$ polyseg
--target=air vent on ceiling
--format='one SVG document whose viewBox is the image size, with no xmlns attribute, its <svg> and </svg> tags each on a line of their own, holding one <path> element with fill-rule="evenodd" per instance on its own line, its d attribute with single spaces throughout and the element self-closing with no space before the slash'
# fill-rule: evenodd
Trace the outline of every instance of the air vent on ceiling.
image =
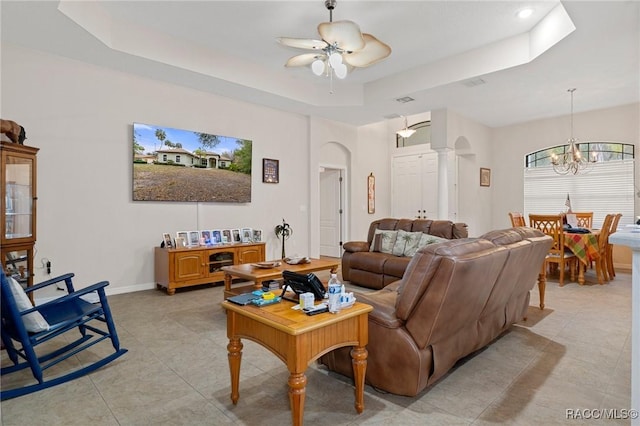
<svg viewBox="0 0 640 426">
<path fill-rule="evenodd" d="M 467 80 L 461 83 L 467 87 L 474 87 L 479 85 L 486 84 L 486 81 L 481 78 L 477 78 L 473 79 Z"/>
<path fill-rule="evenodd" d="M 400 103 L 407 103 L 415 100 L 415 99 L 408 96 L 404 96 L 406 97 L 397 98 L 396 101 Z"/>
</svg>

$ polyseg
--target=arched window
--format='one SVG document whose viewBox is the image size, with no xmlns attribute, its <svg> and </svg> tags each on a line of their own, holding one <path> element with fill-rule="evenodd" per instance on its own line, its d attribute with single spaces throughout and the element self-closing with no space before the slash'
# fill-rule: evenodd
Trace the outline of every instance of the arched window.
<svg viewBox="0 0 640 426">
<path fill-rule="evenodd" d="M 593 158 L 594 151 L 597 162 L 591 164 L 587 171 L 576 174 L 560 175 L 554 172 L 550 159 L 553 153 L 560 155 L 564 153 L 568 145 L 555 146 L 525 155 L 524 182 L 524 211 L 527 218 L 529 213 L 554 214 L 566 211 L 565 203 L 569 195 L 572 211 L 594 211 L 594 228 L 599 228 L 607 213 L 623 213 L 620 224 L 630 224 L 634 222 L 634 199 L 635 195 L 634 176 L 634 145 L 614 142 L 589 141 L 581 143 L 577 146 L 585 158 Z"/>
</svg>

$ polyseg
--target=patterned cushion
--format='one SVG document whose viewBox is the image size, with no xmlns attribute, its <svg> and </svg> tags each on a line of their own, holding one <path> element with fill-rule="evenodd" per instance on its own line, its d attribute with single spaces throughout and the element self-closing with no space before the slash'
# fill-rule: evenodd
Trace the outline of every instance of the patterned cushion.
<svg viewBox="0 0 640 426">
<path fill-rule="evenodd" d="M 370 249 L 370 251 L 386 253 L 391 254 L 397 238 L 398 231 L 394 231 L 382 230 L 376 229 L 375 232 Z"/>
<path fill-rule="evenodd" d="M 448 239 L 431 235 L 429 234 L 423 234 L 418 245 L 418 249 L 431 244 L 439 243 L 447 241 L 449 241 Z"/>
<path fill-rule="evenodd" d="M 21 312 L 33 307 L 28 297 L 19 283 L 12 277 L 8 277 L 9 286 L 16 302 L 17 309 Z M 34 312 L 22 317 L 26 330 L 30 332 L 37 332 L 49 330 L 49 325 L 42 315 L 38 312 Z"/>
<path fill-rule="evenodd" d="M 418 248 L 419 243 L 423 234 L 422 232 L 408 232 L 403 230 L 399 230 L 398 232 L 396 241 L 393 248 L 392 253 L 397 256 L 408 256 L 410 257 L 414 255 Z"/>
</svg>

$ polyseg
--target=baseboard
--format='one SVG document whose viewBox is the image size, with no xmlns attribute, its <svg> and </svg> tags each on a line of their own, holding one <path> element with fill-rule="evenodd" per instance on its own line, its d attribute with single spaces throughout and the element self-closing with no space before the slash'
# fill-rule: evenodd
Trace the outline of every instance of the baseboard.
<svg viewBox="0 0 640 426">
<path fill-rule="evenodd" d="M 147 290 L 151 290 L 156 288 L 156 283 L 145 283 L 143 284 L 139 284 L 128 286 L 111 287 L 109 286 L 106 287 L 106 295 L 109 296 L 134 292 Z M 54 297 L 35 298 L 35 305 L 40 305 L 55 299 L 67 293 L 65 288 L 64 293 Z M 86 298 L 86 300 L 92 303 L 98 302 L 92 297 Z"/>
</svg>

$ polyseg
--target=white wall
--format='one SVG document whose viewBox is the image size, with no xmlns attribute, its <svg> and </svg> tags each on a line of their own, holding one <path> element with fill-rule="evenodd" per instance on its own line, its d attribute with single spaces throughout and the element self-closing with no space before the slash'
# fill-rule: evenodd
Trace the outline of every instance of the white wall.
<svg viewBox="0 0 640 426">
<path fill-rule="evenodd" d="M 27 129 L 27 145 L 38 147 L 38 217 L 36 267 L 44 257 L 52 261 L 53 274 L 75 271 L 80 286 L 104 279 L 111 281 L 111 294 L 153 287 L 153 248 L 160 243 L 162 233 L 200 229 L 253 227 L 262 229 L 267 242 L 267 258 L 277 258 L 281 247 L 272 229 L 284 216 L 296 231 L 287 244 L 287 252 L 319 255 L 319 193 L 318 166 L 323 162 L 322 147 L 329 143 L 343 146 L 348 164 L 348 221 L 345 241 L 365 239 L 370 221 L 391 215 L 391 156 L 395 148 L 395 131 L 399 128 L 392 119 L 357 128 L 341 123 L 279 111 L 27 49 L 2 44 L 0 117 L 17 121 Z M 140 122 L 251 139 L 253 143 L 253 202 L 245 204 L 131 202 L 132 122 Z M 449 156 L 457 159 L 457 188 L 449 187 L 450 211 L 456 213 L 456 220 L 468 223 L 471 236 L 509 226 L 507 211 L 522 210 L 522 171 L 524 154 L 565 141 L 568 136 L 567 116 L 493 129 L 446 110 L 444 127 L 448 146 L 456 149 Z M 639 144 L 638 104 L 575 115 L 576 137 L 583 139 L 600 139 Z M 280 184 L 261 183 L 262 157 L 280 159 Z M 366 214 L 366 178 L 372 171 L 376 178 L 376 213 Z M 479 188 L 479 167 L 492 168 L 491 188 Z M 44 279 L 43 269 L 37 269 L 36 282 Z"/>
<path fill-rule="evenodd" d="M 492 229 L 510 226 L 508 211 L 523 211 L 524 206 L 523 193 L 523 181 L 524 159 L 526 154 L 548 147 L 563 144 L 570 136 L 569 115 L 542 120 L 538 120 L 502 128 L 492 129 L 491 156 L 496 159 L 492 171 Z M 640 139 L 640 104 L 628 105 L 576 114 L 574 114 L 574 136 L 582 141 L 597 140 L 635 144 L 636 158 L 640 155 L 639 147 Z M 639 199 L 636 198 L 635 212 L 640 211 Z M 637 176 L 640 171 L 636 166 L 636 186 L 640 189 Z"/>
<path fill-rule="evenodd" d="M 310 176 L 317 173 L 317 146 L 328 141 L 338 141 L 357 151 L 357 130 L 353 127 L 322 120 L 321 125 L 311 126 L 309 117 L 288 113 L 131 75 L 3 43 L 1 117 L 18 121 L 27 130 L 27 145 L 39 147 L 38 162 L 38 217 L 36 267 L 44 257 L 52 261 L 53 275 L 71 271 L 76 273 L 78 285 L 83 286 L 99 280 L 110 280 L 110 293 L 131 291 L 153 287 L 153 248 L 161 242 L 162 233 L 186 230 L 251 227 L 262 229 L 267 242 L 267 258 L 279 257 L 280 245 L 272 230 L 284 217 L 296 231 L 287 244 L 287 252 L 311 253 L 311 225 L 313 206 L 319 196 Z M 132 122 L 139 122 L 245 138 L 253 141 L 252 203 L 245 204 L 132 202 Z M 280 184 L 263 184 L 261 180 L 262 161 L 264 157 L 280 159 Z M 36 282 L 46 278 L 41 268 L 36 273 Z"/>
</svg>

